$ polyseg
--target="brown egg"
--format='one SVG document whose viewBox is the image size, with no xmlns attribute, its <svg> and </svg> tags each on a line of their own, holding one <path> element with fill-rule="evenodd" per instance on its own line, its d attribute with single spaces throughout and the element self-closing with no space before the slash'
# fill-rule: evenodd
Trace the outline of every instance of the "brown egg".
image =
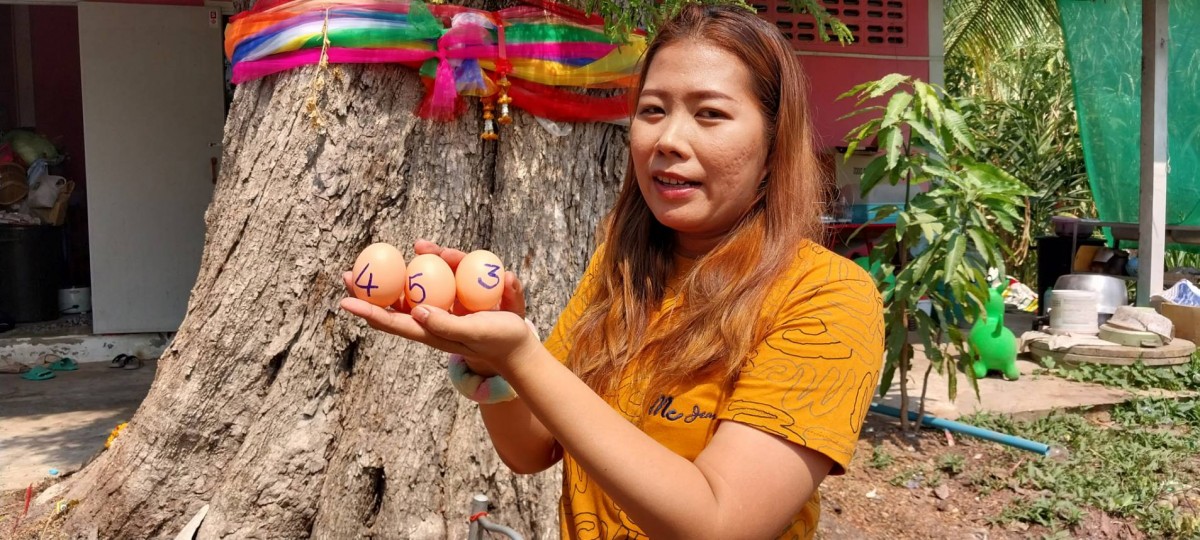
<svg viewBox="0 0 1200 540">
<path fill-rule="evenodd" d="M 391 306 L 403 295 L 407 281 L 406 265 L 402 253 L 392 245 L 384 243 L 375 243 L 364 249 L 357 258 L 353 270 L 353 283 L 352 290 L 355 297 L 381 307 Z"/>
<path fill-rule="evenodd" d="M 422 304 L 432 305 L 449 311 L 453 305 L 456 295 L 455 275 L 448 264 L 438 255 L 424 254 L 415 257 L 408 265 L 408 273 L 407 300 L 410 307 Z"/>
<path fill-rule="evenodd" d="M 458 302 L 472 312 L 495 309 L 499 304 L 503 293 L 504 271 L 502 263 L 498 256 L 486 250 L 477 250 L 466 255 L 457 268 L 455 275 Z"/>
</svg>

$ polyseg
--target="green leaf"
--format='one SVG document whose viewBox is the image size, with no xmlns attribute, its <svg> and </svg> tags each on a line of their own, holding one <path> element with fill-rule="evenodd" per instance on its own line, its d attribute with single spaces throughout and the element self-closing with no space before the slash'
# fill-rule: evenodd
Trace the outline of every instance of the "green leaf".
<svg viewBox="0 0 1200 540">
<path fill-rule="evenodd" d="M 835 100 L 840 100 L 867 92 L 879 84 L 879 81 L 867 81 L 854 86 L 850 89 L 838 96 Z"/>
<path fill-rule="evenodd" d="M 899 123 L 905 112 L 912 102 L 913 96 L 905 92 L 899 92 L 892 95 L 886 108 L 881 127 L 886 128 L 891 127 Z"/>
<path fill-rule="evenodd" d="M 926 117 L 932 119 L 936 127 L 940 128 L 943 123 L 943 110 L 945 109 L 936 91 L 932 86 L 921 81 L 914 81 L 913 85 L 916 93 L 919 97 Z"/>
<path fill-rule="evenodd" d="M 985 239 L 985 235 L 989 234 L 986 230 L 982 230 L 978 228 L 968 228 L 966 232 L 974 245 L 975 249 L 983 255 L 987 264 L 994 265 L 996 260 L 1000 259 L 999 254 L 996 247 L 997 241 L 993 235 L 990 239 Z"/>
<path fill-rule="evenodd" d="M 869 163 L 865 169 L 860 179 L 860 185 L 861 195 L 864 197 L 876 186 L 886 170 L 888 163 L 886 156 L 878 156 Z"/>
<path fill-rule="evenodd" d="M 882 149 L 886 152 L 887 162 L 887 168 L 889 172 L 895 173 L 903 150 L 904 137 L 902 131 L 894 126 L 887 128 L 880 129 L 881 137 L 887 137 L 880 141 Z"/>
<path fill-rule="evenodd" d="M 976 147 L 974 139 L 964 119 L 957 111 L 948 108 L 944 110 L 943 117 L 945 127 L 949 130 L 955 140 L 972 152 L 976 152 Z"/>
<path fill-rule="evenodd" d="M 967 247 L 966 237 L 958 233 L 950 242 L 950 248 L 946 256 L 944 271 L 947 279 L 954 274 L 961 263 Z"/>
<path fill-rule="evenodd" d="M 941 137 L 937 135 L 936 131 L 922 120 L 914 118 L 908 118 L 907 123 L 918 136 L 940 154 L 945 154 L 946 150 Z"/>
<path fill-rule="evenodd" d="M 862 141 L 874 135 L 874 132 L 878 129 L 881 119 L 875 118 L 860 125 L 853 129 L 846 137 L 849 142 L 846 152 L 844 154 L 844 159 L 849 159 L 855 152 Z"/>
<path fill-rule="evenodd" d="M 909 76 L 897 73 L 893 73 L 885 76 L 879 80 L 877 85 L 868 95 L 868 99 L 880 97 L 891 91 L 901 84 L 910 80 Z"/>
</svg>

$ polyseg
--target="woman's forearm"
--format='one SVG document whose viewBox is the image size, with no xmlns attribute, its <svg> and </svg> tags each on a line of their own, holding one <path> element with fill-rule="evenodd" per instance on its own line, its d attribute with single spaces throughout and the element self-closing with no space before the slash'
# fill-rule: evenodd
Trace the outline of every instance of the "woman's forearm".
<svg viewBox="0 0 1200 540">
<path fill-rule="evenodd" d="M 702 471 L 693 463 L 663 446 L 629 422 L 544 349 L 506 371 L 505 377 L 522 396 L 522 404 L 579 463 L 594 481 L 652 538 L 688 538 L 711 537 L 719 520 L 718 506 L 714 491 Z"/>
<path fill-rule="evenodd" d="M 522 399 L 519 397 L 509 401 L 487 405 L 480 405 L 480 412 L 496 452 L 507 466 L 513 471 L 519 474 L 530 474 L 542 471 L 552 466 L 562 458 L 562 451 L 556 440 L 537 417 L 533 415 Z"/>
</svg>

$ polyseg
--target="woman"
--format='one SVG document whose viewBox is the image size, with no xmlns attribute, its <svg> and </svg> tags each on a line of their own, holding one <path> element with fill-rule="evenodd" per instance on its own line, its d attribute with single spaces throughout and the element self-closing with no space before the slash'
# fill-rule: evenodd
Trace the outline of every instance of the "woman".
<svg viewBox="0 0 1200 540">
<path fill-rule="evenodd" d="M 856 266 L 811 242 L 820 233 L 819 170 L 814 154 L 801 71 L 789 46 L 775 28 L 740 7 L 687 7 L 661 30 L 647 51 L 630 132 L 630 165 L 601 246 L 593 256 L 583 279 L 544 346 L 526 326 L 519 281 L 508 273 L 502 310 L 459 316 L 420 306 L 409 314 L 387 311 L 348 297 L 341 306 L 380 329 L 454 353 L 450 366 L 457 388 L 476 398 L 498 455 L 516 472 L 532 474 L 564 460 L 560 519 L 564 538 L 811 538 L 820 512 L 817 487 L 827 474 L 841 474 L 850 461 L 883 359 L 882 305 L 869 276 Z M 454 267 L 464 254 L 419 241 L 417 253 L 439 253 Z"/>
</svg>

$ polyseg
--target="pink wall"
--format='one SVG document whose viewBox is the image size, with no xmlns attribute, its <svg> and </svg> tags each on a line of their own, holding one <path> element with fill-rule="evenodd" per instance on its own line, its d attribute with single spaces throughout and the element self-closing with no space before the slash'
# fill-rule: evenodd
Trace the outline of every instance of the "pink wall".
<svg viewBox="0 0 1200 540">
<path fill-rule="evenodd" d="M 826 148 L 845 146 L 844 137 L 849 131 L 869 119 L 870 115 L 855 116 L 844 120 L 838 119 L 853 110 L 857 100 L 850 98 L 838 101 L 837 97 L 857 84 L 878 79 L 893 72 L 913 76 L 928 82 L 930 68 L 929 61 L 924 59 L 911 60 L 797 55 L 808 77 L 810 86 L 810 98 L 816 131 L 819 137 L 819 144 Z"/>
</svg>

